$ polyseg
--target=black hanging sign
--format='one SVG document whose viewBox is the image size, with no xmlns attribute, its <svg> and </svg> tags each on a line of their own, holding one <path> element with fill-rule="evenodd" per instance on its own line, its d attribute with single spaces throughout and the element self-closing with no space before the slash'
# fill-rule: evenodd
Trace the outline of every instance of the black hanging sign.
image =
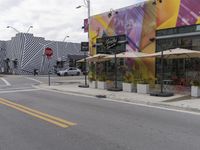
<svg viewBox="0 0 200 150">
<path fill-rule="evenodd" d="M 81 51 L 89 51 L 89 43 L 87 42 L 81 42 Z"/>
</svg>

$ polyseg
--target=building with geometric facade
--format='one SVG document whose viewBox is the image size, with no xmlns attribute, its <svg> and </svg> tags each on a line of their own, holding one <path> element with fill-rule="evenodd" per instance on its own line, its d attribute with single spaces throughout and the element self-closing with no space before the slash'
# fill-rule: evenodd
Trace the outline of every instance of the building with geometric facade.
<svg viewBox="0 0 200 150">
<path fill-rule="evenodd" d="M 94 55 L 100 53 L 98 49 L 98 40 L 107 37 L 126 35 L 126 45 L 124 51 L 133 52 L 154 53 L 162 50 L 166 50 L 174 48 L 183 48 L 191 50 L 200 50 L 200 0 L 150 0 L 127 7 L 107 12 L 90 17 L 90 55 Z M 134 75 L 147 80 L 159 78 L 160 66 L 160 59 L 150 58 L 152 59 L 130 59 L 118 60 L 118 80 L 123 80 L 123 79 L 127 72 L 135 72 Z M 179 79 L 183 78 L 186 79 L 193 78 L 200 73 L 200 59 L 191 59 L 187 59 L 169 60 L 165 60 L 164 63 L 165 68 L 164 73 L 165 79 L 173 78 L 173 76 Z M 108 80 L 113 79 L 113 60 L 104 64 L 100 62 L 96 72 L 104 72 Z M 106 54 L 106 49 L 103 50 Z M 123 70 L 125 66 L 125 72 Z"/>
<path fill-rule="evenodd" d="M 34 37 L 33 34 L 25 33 L 19 33 L 15 35 L 17 36 L 11 38 L 11 40 L 7 41 L 0 41 L 0 58 L 0 64 L 1 72 L 3 73 L 20 74 L 33 74 L 34 69 L 37 69 L 39 72 L 39 74 L 47 74 L 48 72 L 48 60 L 44 54 L 44 50 L 47 46 L 53 50 L 53 55 L 51 60 L 50 58 L 50 67 L 52 71 L 54 71 L 66 68 L 70 66 L 74 66 L 76 61 L 84 57 L 84 53 L 80 51 L 80 44 L 78 43 L 65 42 L 57 41 L 53 41 L 45 40 L 45 38 L 41 37 Z"/>
</svg>

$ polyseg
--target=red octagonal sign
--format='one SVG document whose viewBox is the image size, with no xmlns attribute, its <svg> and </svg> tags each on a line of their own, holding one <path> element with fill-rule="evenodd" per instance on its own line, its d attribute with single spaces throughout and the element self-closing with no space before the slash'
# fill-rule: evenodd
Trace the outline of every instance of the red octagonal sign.
<svg viewBox="0 0 200 150">
<path fill-rule="evenodd" d="M 45 47 L 45 55 L 46 55 L 49 60 L 53 54 L 53 50 L 51 48 L 47 47 L 46 49 Z"/>
</svg>

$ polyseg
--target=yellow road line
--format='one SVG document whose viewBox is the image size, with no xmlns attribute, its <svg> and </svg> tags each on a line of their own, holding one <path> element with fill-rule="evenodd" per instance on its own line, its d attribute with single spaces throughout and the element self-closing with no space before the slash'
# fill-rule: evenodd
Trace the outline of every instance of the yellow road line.
<svg viewBox="0 0 200 150">
<path fill-rule="evenodd" d="M 5 105 L 13 108 L 28 114 L 33 116 L 44 120 L 52 123 L 64 128 L 75 125 L 77 124 L 57 117 L 49 115 L 45 113 L 32 109 L 16 103 L 10 101 L 2 98 L 0 98 L 0 103 L 1 103 Z"/>
</svg>

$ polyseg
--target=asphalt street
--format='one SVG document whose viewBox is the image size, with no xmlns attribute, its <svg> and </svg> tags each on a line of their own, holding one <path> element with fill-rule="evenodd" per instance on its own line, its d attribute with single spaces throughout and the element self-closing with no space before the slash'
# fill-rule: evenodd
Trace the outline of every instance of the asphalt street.
<svg viewBox="0 0 200 150">
<path fill-rule="evenodd" d="M 4 79 L 8 82 L 6 85 L 5 81 L 0 80 L 0 150 L 200 150 L 200 115 L 196 115 L 153 108 L 109 101 L 91 97 L 72 95 L 32 88 L 32 85 L 47 82 L 46 77 L 35 77 L 31 76 L 27 77 L 19 76 L 5 76 Z M 51 80 L 55 83 L 58 82 L 77 81 L 82 80 L 82 77 L 55 77 Z"/>
</svg>

